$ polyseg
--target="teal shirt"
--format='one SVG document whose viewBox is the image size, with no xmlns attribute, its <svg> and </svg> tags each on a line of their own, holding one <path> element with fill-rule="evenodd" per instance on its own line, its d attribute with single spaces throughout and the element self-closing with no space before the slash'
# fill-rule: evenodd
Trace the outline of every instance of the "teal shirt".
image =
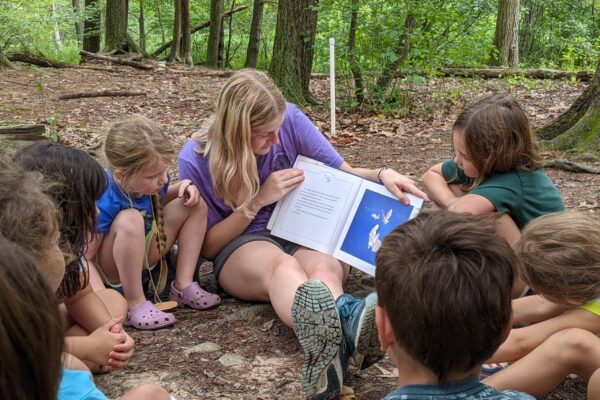
<svg viewBox="0 0 600 400">
<path fill-rule="evenodd" d="M 57 395 L 57 400 L 109 400 L 95 385 L 93 381 L 92 376 L 89 372 L 76 370 L 71 370 L 62 368 L 62 375 Z"/>
<path fill-rule="evenodd" d="M 551 180 L 541 168 L 533 171 L 521 170 L 514 170 L 504 173 L 496 173 L 486 178 L 480 185 L 469 191 L 469 193 L 479 195 L 489 200 L 494 206 L 498 213 L 508 213 L 521 230 L 530 221 L 545 214 L 564 211 L 564 205 L 559 192 Z M 450 184 L 454 183 L 470 185 L 474 180 L 466 176 L 453 160 L 446 160 L 442 165 L 442 172 L 446 182 Z"/>
</svg>

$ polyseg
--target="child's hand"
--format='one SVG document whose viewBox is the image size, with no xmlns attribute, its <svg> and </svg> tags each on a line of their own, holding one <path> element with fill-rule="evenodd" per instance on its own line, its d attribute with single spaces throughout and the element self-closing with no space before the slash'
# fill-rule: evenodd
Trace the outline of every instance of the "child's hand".
<svg viewBox="0 0 600 400">
<path fill-rule="evenodd" d="M 111 328 L 111 332 L 116 333 L 122 333 L 125 335 L 125 339 L 122 343 L 115 346 L 109 355 L 108 366 L 111 371 L 118 370 L 124 368 L 128 363 L 134 351 L 134 341 L 123 329 L 121 324 L 116 324 Z"/>
<path fill-rule="evenodd" d="M 93 344 L 93 350 L 85 356 L 85 360 L 101 365 L 109 365 L 111 354 L 117 346 L 122 345 L 127 339 L 128 335 L 119 328 L 115 328 L 116 325 L 120 326 L 123 318 L 122 316 L 113 318 L 103 325 L 92 332 L 89 337 Z M 118 332 L 113 332 L 115 329 Z"/>
<path fill-rule="evenodd" d="M 406 176 L 402 175 L 391 169 L 385 169 L 380 174 L 380 178 L 385 187 L 401 201 L 406 205 L 410 202 L 402 192 L 410 193 L 422 198 L 424 201 L 429 202 L 430 200 L 427 194 L 418 189 L 412 180 Z"/>
<path fill-rule="evenodd" d="M 178 194 L 178 198 L 184 198 L 184 205 L 189 207 L 198 205 L 200 199 L 200 195 L 198 190 L 192 182 L 191 180 L 185 179 L 180 182 Z"/>
</svg>

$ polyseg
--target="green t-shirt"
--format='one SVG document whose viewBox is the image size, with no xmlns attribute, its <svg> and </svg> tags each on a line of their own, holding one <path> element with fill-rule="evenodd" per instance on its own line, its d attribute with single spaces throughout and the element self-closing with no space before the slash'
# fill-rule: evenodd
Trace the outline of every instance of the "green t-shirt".
<svg viewBox="0 0 600 400">
<path fill-rule="evenodd" d="M 469 191 L 469 193 L 479 195 L 489 200 L 494 206 L 498 213 L 508 213 L 521 230 L 530 221 L 540 216 L 550 213 L 564 211 L 564 206 L 561 196 L 554 184 L 541 168 L 533 171 L 521 170 L 514 170 L 504 173 L 496 173 L 486 178 L 480 185 Z M 472 184 L 473 179 L 466 176 L 453 160 L 446 160 L 442 165 L 442 173 L 447 183 Z"/>
</svg>

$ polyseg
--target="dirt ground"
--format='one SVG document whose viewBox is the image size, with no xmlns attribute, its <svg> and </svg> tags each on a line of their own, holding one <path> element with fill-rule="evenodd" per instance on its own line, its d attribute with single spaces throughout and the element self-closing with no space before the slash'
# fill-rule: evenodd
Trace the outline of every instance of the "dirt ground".
<svg viewBox="0 0 600 400">
<path fill-rule="evenodd" d="M 278 320 L 269 305 L 244 303 L 222 293 L 224 303 L 217 309 L 201 312 L 181 308 L 175 312 L 178 322 L 175 327 L 153 332 L 129 330 L 136 343 L 136 353 L 126 370 L 95 377 L 97 384 L 109 396 L 115 399 L 137 383 L 148 382 L 159 383 L 179 399 L 303 399 L 300 381 L 301 350 L 291 330 Z M 136 112 L 152 118 L 163 124 L 178 149 L 184 144 L 193 130 L 199 128 L 211 113 L 217 92 L 226 78 L 212 71 L 200 68 L 190 70 L 161 68 L 151 72 L 95 64 L 104 70 L 74 69 L 44 69 L 25 67 L 18 71 L 0 70 L 0 126 L 21 123 L 46 123 L 51 136 L 56 135 L 59 141 L 99 154 L 102 135 L 113 120 Z M 428 80 L 424 85 L 407 87 L 402 100 L 408 110 L 406 117 L 360 113 L 338 115 L 338 134 L 329 140 L 351 165 L 375 168 L 386 165 L 412 177 L 420 183 L 420 176 L 431 165 L 452 155 L 450 128 L 455 116 L 465 104 L 476 98 L 502 90 L 510 91 L 522 102 L 535 127 L 563 112 L 581 92 L 585 85 L 575 82 L 510 80 L 461 80 L 442 78 Z M 599 176 L 548 169 L 548 173 L 555 182 L 564 198 L 567 208 L 596 213 L 600 212 Z M 350 373 L 346 380 L 347 399 L 378 399 L 395 387 L 396 371 L 387 357 L 367 370 Z M 145 96 L 127 97 L 103 97 L 58 101 L 58 95 L 99 90 L 124 90 L 145 92 Z M 568 379 L 547 399 L 572 399 L 585 397 L 585 389 L 580 379 Z M 374 279 L 354 269 L 347 284 L 347 291 L 360 296 L 374 289 Z M 327 108 L 314 107 L 305 111 L 323 132 L 329 133 Z M 315 81 L 312 87 L 317 99 L 327 103 L 328 81 Z M 201 270 L 203 286 L 216 291 L 208 263 Z M 598 161 L 584 155 L 582 159 L 592 166 L 599 166 Z M 562 158 L 562 154 L 544 152 L 546 159 Z M 0 141 L 3 147 L 13 146 Z"/>
</svg>

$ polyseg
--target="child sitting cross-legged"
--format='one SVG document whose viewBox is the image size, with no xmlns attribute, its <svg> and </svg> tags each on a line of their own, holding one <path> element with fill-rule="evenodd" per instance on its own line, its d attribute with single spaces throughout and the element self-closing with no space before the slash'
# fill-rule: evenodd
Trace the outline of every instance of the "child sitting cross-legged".
<svg viewBox="0 0 600 400">
<path fill-rule="evenodd" d="M 450 400 L 455 399 L 533 399 L 528 394 L 512 391 L 499 391 L 479 382 L 479 371 L 482 364 L 498 347 L 506 337 L 511 327 L 511 287 L 515 277 L 517 260 L 510 246 L 504 240 L 499 240 L 491 218 L 443 211 L 424 213 L 399 227 L 384 239 L 376 258 L 376 281 L 378 296 L 376 320 L 382 350 L 386 351 L 398 369 L 400 387 L 387 395 L 385 400 L 406 399 Z"/>
</svg>

